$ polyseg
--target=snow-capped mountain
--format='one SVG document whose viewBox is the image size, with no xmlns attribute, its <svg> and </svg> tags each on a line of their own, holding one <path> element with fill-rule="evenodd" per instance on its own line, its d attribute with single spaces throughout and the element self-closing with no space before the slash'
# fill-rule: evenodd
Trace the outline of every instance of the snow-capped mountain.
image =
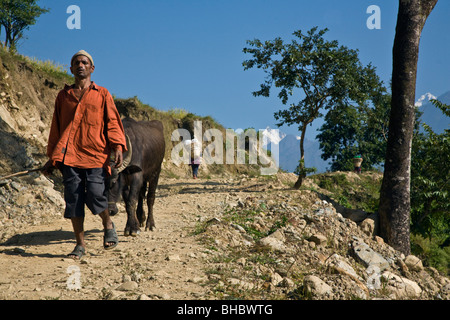
<svg viewBox="0 0 450 320">
<path fill-rule="evenodd" d="M 427 103 L 431 100 L 436 98 L 437 97 L 430 93 L 427 93 L 423 95 L 416 101 L 415 105 L 416 107 L 420 107 L 423 106 L 425 100 L 425 103 Z"/>
<path fill-rule="evenodd" d="M 437 97 L 430 93 L 426 93 L 419 98 L 415 104 L 423 113 L 421 117 L 421 122 L 423 122 L 430 126 L 433 130 L 435 132 L 439 134 L 444 132 L 444 129 L 449 129 L 450 122 L 450 118 L 443 115 L 442 111 L 434 106 L 429 100 L 432 99 L 436 99 L 441 102 L 445 104 L 450 105 L 450 91 L 449 91 Z"/>
</svg>

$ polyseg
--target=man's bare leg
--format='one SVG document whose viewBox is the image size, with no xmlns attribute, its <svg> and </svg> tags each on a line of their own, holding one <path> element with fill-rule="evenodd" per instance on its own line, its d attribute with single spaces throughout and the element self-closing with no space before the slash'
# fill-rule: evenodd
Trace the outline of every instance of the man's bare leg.
<svg viewBox="0 0 450 320">
<path fill-rule="evenodd" d="M 86 244 L 85 245 L 84 231 L 84 217 L 73 217 L 75 218 L 71 218 L 71 220 L 76 240 L 77 246 L 82 246 L 85 250 Z M 79 258 L 74 254 L 69 254 L 69 256 L 75 259 Z"/>
<path fill-rule="evenodd" d="M 86 247 L 85 243 L 84 234 L 84 217 L 74 217 L 76 218 L 71 218 L 73 228 L 77 244 L 83 246 L 84 248 Z"/>
<path fill-rule="evenodd" d="M 108 208 L 106 210 L 100 213 L 99 216 L 101 217 L 103 226 L 105 230 L 109 230 L 114 228 L 113 223 L 110 217 Z M 105 245 L 107 247 L 112 246 L 116 243 L 114 242 L 106 242 Z"/>
</svg>

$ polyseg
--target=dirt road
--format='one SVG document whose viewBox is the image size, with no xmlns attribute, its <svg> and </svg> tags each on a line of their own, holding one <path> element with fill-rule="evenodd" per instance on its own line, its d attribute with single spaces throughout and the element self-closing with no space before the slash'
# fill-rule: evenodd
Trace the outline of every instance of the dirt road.
<svg viewBox="0 0 450 320">
<path fill-rule="evenodd" d="M 87 246 L 87 255 L 79 262 L 66 257 L 75 245 L 70 221 L 60 218 L 48 224 L 28 227 L 0 246 L 0 299 L 58 299 L 62 300 L 85 299 L 211 299 L 206 283 L 204 258 L 209 254 L 197 240 L 193 232 L 200 221 L 214 217 L 214 213 L 221 208 L 221 204 L 228 197 L 231 185 L 212 180 L 164 179 L 160 183 L 155 208 L 156 230 L 143 232 L 138 237 L 124 237 L 122 232 L 126 221 L 126 215 L 123 206 L 119 206 L 120 212 L 113 219 L 118 230 L 120 244 L 115 249 L 107 251 L 102 248 L 103 234 L 101 220 L 88 212 L 85 223 Z"/>
</svg>

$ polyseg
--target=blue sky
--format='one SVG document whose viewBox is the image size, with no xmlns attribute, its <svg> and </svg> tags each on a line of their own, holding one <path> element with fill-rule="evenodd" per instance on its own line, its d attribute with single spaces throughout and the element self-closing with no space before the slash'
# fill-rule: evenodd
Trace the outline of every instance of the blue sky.
<svg viewBox="0 0 450 320">
<path fill-rule="evenodd" d="M 143 102 L 161 110 L 181 108 L 203 116 L 210 115 L 226 127 L 234 129 L 252 127 L 256 129 L 276 128 L 273 113 L 284 107 L 277 98 L 252 97 L 251 92 L 257 90 L 264 77 L 263 73 L 258 69 L 243 71 L 242 62 L 251 57 L 242 53 L 248 39 L 271 40 L 278 36 L 289 41 L 296 30 L 306 31 L 315 26 L 329 29 L 326 38 L 359 51 L 361 61 L 365 64 L 372 63 L 383 81 L 389 83 L 392 70 L 392 51 L 398 6 L 398 0 L 314 0 L 147 0 L 111 1 L 41 0 L 38 5 L 51 9 L 49 13 L 42 15 L 26 34 L 27 39 L 20 42 L 19 53 L 42 60 L 51 60 L 67 66 L 72 55 L 82 48 L 92 54 L 97 68 L 92 79 L 118 97 L 125 98 L 136 96 Z M 422 33 L 418 71 L 416 98 L 428 92 L 438 96 L 450 90 L 450 23 L 448 17 L 450 10 L 450 1 L 439 0 Z M 66 12 L 69 5 L 77 5 L 81 10 L 81 29 L 69 30 L 65 24 L 70 15 Z M 367 29 L 366 22 L 371 15 L 365 12 L 370 5 L 378 5 L 381 11 L 381 29 Z M 312 128 L 308 128 L 307 137 L 313 139 L 320 121 L 316 121 Z M 294 126 L 280 128 L 285 133 L 298 134 L 298 129 Z"/>
</svg>

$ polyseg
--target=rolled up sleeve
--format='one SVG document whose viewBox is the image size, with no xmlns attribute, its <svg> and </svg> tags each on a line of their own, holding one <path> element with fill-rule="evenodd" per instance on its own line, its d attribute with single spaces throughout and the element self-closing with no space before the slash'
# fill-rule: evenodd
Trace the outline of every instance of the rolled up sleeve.
<svg viewBox="0 0 450 320">
<path fill-rule="evenodd" d="M 109 92 L 108 93 L 106 98 L 105 109 L 106 118 L 105 120 L 105 124 L 107 132 L 108 140 L 109 145 L 110 149 L 115 150 L 121 147 L 123 152 L 127 151 L 126 142 L 123 125 L 113 99 Z"/>
</svg>

